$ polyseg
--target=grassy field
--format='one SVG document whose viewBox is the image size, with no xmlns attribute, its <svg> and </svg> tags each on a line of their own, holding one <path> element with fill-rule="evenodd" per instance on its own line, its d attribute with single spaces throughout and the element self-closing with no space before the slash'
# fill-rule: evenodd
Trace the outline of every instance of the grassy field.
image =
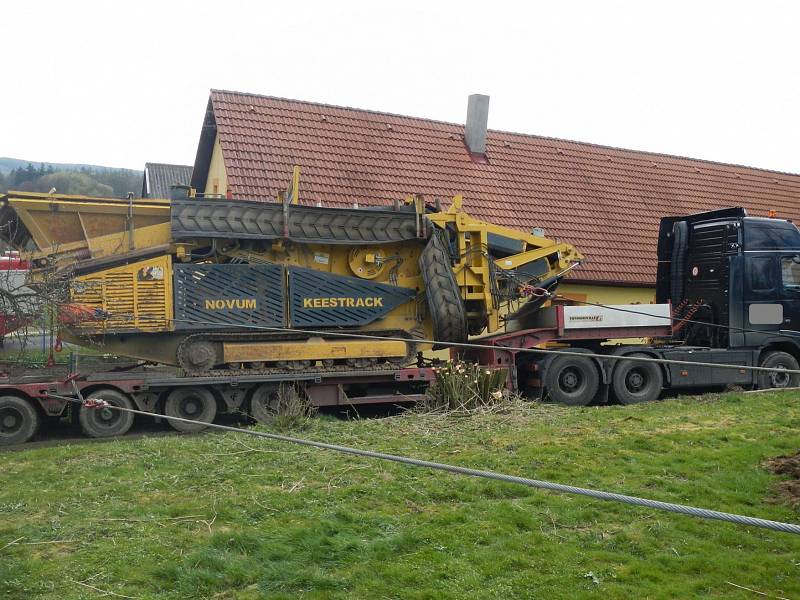
<svg viewBox="0 0 800 600">
<path fill-rule="evenodd" d="M 0 597 L 9 599 L 126 597 L 168 599 L 345 598 L 739 598 L 800 597 L 800 536 L 744 527 L 362 459 L 232 434 L 213 434 L 189 437 L 143 438 L 0 453 Z M 633 407 L 569 408 L 538 404 L 517 405 L 506 413 L 459 417 L 409 415 L 347 422 L 320 416 L 300 435 L 320 440 L 785 521 L 800 522 L 798 510 L 776 498 L 779 478 L 762 467 L 765 460 L 800 448 L 800 396 L 791 392 L 686 398 Z"/>
</svg>

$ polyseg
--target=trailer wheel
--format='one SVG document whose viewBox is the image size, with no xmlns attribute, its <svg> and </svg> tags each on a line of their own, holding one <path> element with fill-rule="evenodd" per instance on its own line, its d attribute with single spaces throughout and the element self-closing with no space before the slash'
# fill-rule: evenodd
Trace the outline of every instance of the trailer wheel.
<svg viewBox="0 0 800 600">
<path fill-rule="evenodd" d="M 547 368 L 545 379 L 545 383 L 550 399 L 563 404 L 574 406 L 584 406 L 589 404 L 595 397 L 599 389 L 599 375 L 596 367 L 591 359 L 577 354 L 573 356 L 562 355 L 554 359 Z"/>
<path fill-rule="evenodd" d="M 107 407 L 101 408 L 89 408 L 81 406 L 79 412 L 78 420 L 82 430 L 89 437 L 98 438 L 119 436 L 125 434 L 133 424 L 135 414 Z M 95 391 L 88 395 L 86 399 L 102 400 L 109 404 L 128 409 L 133 409 L 133 403 L 126 395 L 116 390 L 106 389 Z"/>
<path fill-rule="evenodd" d="M 758 372 L 758 389 L 800 387 L 800 377 L 796 374 L 792 374 L 776 372 Z M 761 361 L 759 366 L 763 367 L 792 370 L 798 370 L 799 367 L 798 362 L 793 356 L 785 352 L 779 351 L 774 351 L 765 354 Z"/>
<path fill-rule="evenodd" d="M 250 415 L 260 423 L 270 425 L 274 420 L 279 405 L 278 390 L 278 386 L 274 384 L 263 384 L 256 389 L 253 394 L 250 401 Z"/>
<path fill-rule="evenodd" d="M 167 396 L 164 407 L 164 415 L 172 417 L 176 417 L 193 421 L 192 423 L 181 421 L 168 420 L 169 424 L 175 429 L 182 432 L 197 432 L 205 429 L 207 424 L 213 422 L 217 411 L 217 406 L 215 396 L 209 389 L 201 387 L 183 387 L 172 390 Z"/>
<path fill-rule="evenodd" d="M 35 407 L 28 401 L 15 396 L 1 396 L 0 401 L 0 445 L 22 444 L 28 441 L 36 434 L 40 425 L 40 417 Z"/>
<path fill-rule="evenodd" d="M 663 373 L 657 364 L 649 362 L 629 361 L 619 360 L 612 377 L 612 388 L 617 399 L 622 405 L 627 405 L 656 400 L 660 395 L 663 385 Z M 643 353 L 635 353 L 628 356 L 635 357 L 648 357 Z"/>
</svg>

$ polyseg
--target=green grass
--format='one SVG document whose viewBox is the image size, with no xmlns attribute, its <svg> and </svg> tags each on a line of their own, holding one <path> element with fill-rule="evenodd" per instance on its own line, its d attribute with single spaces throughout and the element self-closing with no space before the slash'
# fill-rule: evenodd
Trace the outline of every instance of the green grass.
<svg viewBox="0 0 800 600">
<path fill-rule="evenodd" d="M 228 434 L 187 437 L 143 438 L 0 453 L 0 598 L 101 598 L 97 589 L 138 598 L 178 599 L 333 598 L 616 598 L 763 597 L 730 584 L 748 587 L 774 597 L 800 598 L 800 537 L 408 467 Z M 461 417 L 408 415 L 386 419 L 346 422 L 317 417 L 301 435 L 320 440 L 785 521 L 800 522 L 798 511 L 775 501 L 773 486 L 780 480 L 760 466 L 763 460 L 800 448 L 800 396 L 786 393 L 687 398 L 633 407 L 569 408 L 537 404 L 518 406 L 508 413 Z"/>
</svg>

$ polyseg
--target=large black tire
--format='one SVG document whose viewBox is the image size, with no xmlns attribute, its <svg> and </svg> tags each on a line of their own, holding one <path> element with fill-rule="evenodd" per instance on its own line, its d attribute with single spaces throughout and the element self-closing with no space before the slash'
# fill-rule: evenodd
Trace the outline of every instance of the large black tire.
<svg viewBox="0 0 800 600">
<path fill-rule="evenodd" d="M 166 419 L 174 429 L 183 432 L 197 432 L 206 428 L 207 424 L 213 422 L 217 411 L 216 399 L 213 393 L 207 388 L 193 386 L 177 388 L 168 393 L 164 406 L 164 414 L 168 416 L 191 420 L 192 422 L 177 421 L 170 419 Z"/>
<path fill-rule="evenodd" d="M 800 376 L 796 374 L 792 374 L 775 372 L 765 372 L 759 371 L 757 376 L 758 386 L 759 389 L 800 387 Z M 799 367 L 798 362 L 793 356 L 785 352 L 779 351 L 773 351 L 764 354 L 760 362 L 759 366 L 769 368 L 775 368 L 791 370 L 798 370 Z"/>
<path fill-rule="evenodd" d="M 624 405 L 628 405 L 657 400 L 663 387 L 663 374 L 659 365 L 651 362 L 617 360 L 612 377 L 612 389 L 617 400 Z M 635 353 L 628 356 L 635 357 L 647 357 L 647 354 Z"/>
<path fill-rule="evenodd" d="M 278 390 L 279 386 L 275 384 L 267 384 L 260 385 L 254 392 L 250 401 L 250 405 L 249 414 L 261 424 L 269 425 L 273 422 L 279 406 Z"/>
<path fill-rule="evenodd" d="M 40 415 L 30 401 L 14 396 L 0 396 L 0 445 L 8 445 L 25 443 L 37 433 L 40 425 Z"/>
<path fill-rule="evenodd" d="M 99 438 L 112 437 L 124 435 L 132 426 L 135 414 L 110 408 L 88 408 L 81 405 L 78 419 L 82 430 L 88 437 Z M 103 400 L 109 404 L 123 408 L 134 409 L 133 403 L 128 396 L 116 390 L 108 389 L 103 389 L 91 393 L 86 399 Z"/>
<path fill-rule="evenodd" d="M 467 325 L 465 308 L 444 241 L 438 232 L 434 232 L 420 256 L 419 264 L 426 290 L 427 302 L 433 326 L 433 333 L 435 341 L 462 343 L 467 340 Z"/>
<path fill-rule="evenodd" d="M 586 406 L 595 398 L 599 389 L 600 380 L 598 371 L 592 359 L 577 354 L 573 356 L 563 355 L 557 357 L 546 367 L 545 384 L 549 397 L 556 402 L 573 406 Z"/>
</svg>

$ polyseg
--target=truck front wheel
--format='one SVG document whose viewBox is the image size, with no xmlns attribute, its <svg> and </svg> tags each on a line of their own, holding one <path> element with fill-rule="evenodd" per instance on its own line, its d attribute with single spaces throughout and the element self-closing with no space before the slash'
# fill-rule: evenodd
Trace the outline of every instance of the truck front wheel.
<svg viewBox="0 0 800 600">
<path fill-rule="evenodd" d="M 663 374 L 658 364 L 650 362 L 625 360 L 618 360 L 612 378 L 612 388 L 615 396 L 621 404 L 626 405 L 656 400 L 660 395 L 663 384 Z M 639 353 L 628 355 L 634 357 L 647 357 L 646 355 Z"/>
<path fill-rule="evenodd" d="M 798 374 L 782 373 L 778 371 L 768 372 L 762 371 L 758 373 L 758 389 L 779 388 L 800 387 L 800 377 Z M 790 370 L 798 370 L 800 367 L 797 360 L 791 355 L 785 352 L 779 351 L 773 351 L 765 354 L 760 362 L 760 367 Z"/>
<path fill-rule="evenodd" d="M 599 373 L 591 359 L 578 354 L 574 356 L 562 355 L 554 359 L 546 369 L 545 382 L 549 396 L 553 401 L 572 406 L 584 406 L 589 404 L 595 397 L 599 389 Z"/>
</svg>

